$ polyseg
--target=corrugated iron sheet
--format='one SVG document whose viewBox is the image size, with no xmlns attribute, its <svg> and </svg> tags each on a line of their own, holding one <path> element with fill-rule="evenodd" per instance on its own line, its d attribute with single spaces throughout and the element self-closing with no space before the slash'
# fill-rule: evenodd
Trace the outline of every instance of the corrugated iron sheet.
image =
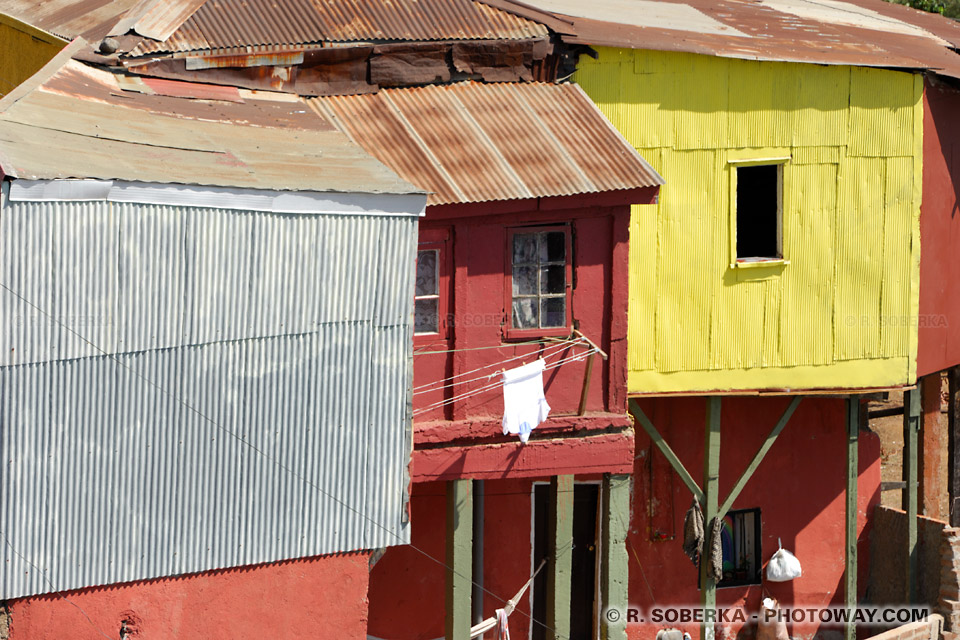
<svg viewBox="0 0 960 640">
<path fill-rule="evenodd" d="M 143 41 L 130 55 L 137 56 L 160 52 L 193 51 L 252 45 L 292 45 L 305 43 L 455 40 L 470 39 L 521 39 L 547 36 L 548 30 L 540 24 L 472 0 L 396 0 L 386 3 L 369 0 L 281 0 L 271 3 L 249 2 L 245 0 L 209 0 L 163 42 Z"/>
<path fill-rule="evenodd" d="M 406 543 L 410 533 L 403 521 L 410 414 L 412 256 L 417 236 L 416 219 L 277 215 L 125 204 L 11 202 L 0 217 L 2 282 L 51 315 L 45 315 L 2 292 L 3 342 L 20 355 L 0 366 L 0 526 L 9 544 L 0 545 L 0 599 L 351 550 Z M 64 324 L 114 356 L 105 357 L 61 326 Z"/>
<path fill-rule="evenodd" d="M 452 85 L 383 90 L 376 94 L 319 98 L 308 100 L 317 112 L 334 123 L 403 178 L 430 192 L 428 205 L 567 195 L 656 186 L 664 181 L 613 128 L 579 87 L 571 84 L 511 83 L 494 84 L 466 82 Z"/>
<path fill-rule="evenodd" d="M 955 21 L 879 0 L 760 0 L 756 3 L 733 0 L 688 0 L 684 2 L 657 0 L 599 0 L 588 2 L 573 0 L 489 0 L 494 4 L 534 19 L 545 12 L 557 18 L 567 41 L 595 45 L 687 52 L 745 59 L 937 70 L 946 75 L 960 78 L 960 59 L 952 49 L 960 45 L 960 25 Z"/>
<path fill-rule="evenodd" d="M 33 79 L 0 101 L 0 161 L 7 175 L 29 179 L 91 178 L 281 190 L 326 191 L 349 193 L 410 193 L 418 191 L 354 143 L 295 96 L 251 92 L 176 81 L 152 80 L 118 83 L 117 75 L 69 60 L 46 79 Z"/>
<path fill-rule="evenodd" d="M 138 0 L 111 0 L 107 2 L 100 0 L 45 0 L 41 2 L 34 0 L 0 0 L 0 12 L 13 16 L 27 23 L 70 40 L 80 35 L 90 42 L 98 42 L 105 36 L 112 32 L 114 26 L 133 8 L 138 4 Z"/>
</svg>

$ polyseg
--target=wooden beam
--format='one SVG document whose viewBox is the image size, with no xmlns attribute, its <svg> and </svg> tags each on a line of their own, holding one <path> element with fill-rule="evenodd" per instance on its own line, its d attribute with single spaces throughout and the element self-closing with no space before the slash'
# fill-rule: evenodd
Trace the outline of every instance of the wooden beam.
<svg viewBox="0 0 960 640">
<path fill-rule="evenodd" d="M 568 640 L 570 633 L 571 589 L 573 532 L 574 476 L 570 475 L 552 476 L 550 483 L 550 495 L 548 509 L 548 557 L 546 626 L 548 640 Z"/>
<path fill-rule="evenodd" d="M 921 416 L 921 390 L 918 388 L 904 392 L 904 406 L 903 433 L 904 443 L 902 469 L 903 479 L 906 483 L 902 496 L 902 508 L 906 511 L 907 529 L 905 552 L 906 583 L 907 587 L 906 602 L 910 604 L 917 603 L 917 575 L 918 557 L 917 553 L 918 475 L 918 445 Z"/>
<path fill-rule="evenodd" d="M 624 475 L 605 474 L 603 478 L 602 495 L 602 532 L 601 593 L 600 636 L 601 640 L 626 640 L 626 614 L 629 603 L 628 585 L 629 559 L 626 547 L 626 540 L 630 522 L 630 476 Z"/>
<path fill-rule="evenodd" d="M 719 509 L 717 516 L 722 518 L 729 510 L 765 456 L 789 421 L 802 399 L 802 396 L 796 396 L 790 402 L 784 412 L 746 468 L 741 475 Z"/>
<path fill-rule="evenodd" d="M 578 409 L 578 415 L 583 416 L 586 410 L 589 388 L 592 376 L 595 354 L 591 353 L 587 359 L 580 401 Z"/>
<path fill-rule="evenodd" d="M 862 406 L 859 397 L 853 396 L 846 400 L 847 438 L 846 498 L 845 565 L 844 579 L 845 591 L 845 606 L 849 609 L 854 609 L 857 604 L 857 581 L 858 563 L 857 554 L 858 532 L 858 487 L 859 465 L 858 459 L 859 433 Z M 845 626 L 845 640 L 856 640 L 856 623 L 851 619 Z"/>
<path fill-rule="evenodd" d="M 703 491 L 704 497 L 702 504 L 705 527 L 704 553 L 700 563 L 701 604 L 705 621 L 701 625 L 700 640 L 714 640 L 715 626 L 712 620 L 716 610 L 716 583 L 707 570 L 712 542 L 712 521 L 718 515 L 719 489 L 720 439 L 720 426 L 721 397 L 713 396 L 707 399 L 705 427 Z"/>
<path fill-rule="evenodd" d="M 459 479 L 446 482 L 446 551 L 445 636 L 446 640 L 468 640 L 470 635 L 471 621 L 473 500 L 472 479 Z"/>
<path fill-rule="evenodd" d="M 660 450 L 687 487 L 697 498 L 702 505 L 705 499 L 704 493 L 676 455 L 662 437 L 656 428 L 642 410 L 636 400 L 629 399 L 629 410 L 635 419 L 641 426 L 653 442 Z"/>
<path fill-rule="evenodd" d="M 953 367 L 948 372 L 949 394 L 948 405 L 948 469 L 949 521 L 953 527 L 960 526 L 960 454 L 960 412 L 960 367 Z"/>
</svg>

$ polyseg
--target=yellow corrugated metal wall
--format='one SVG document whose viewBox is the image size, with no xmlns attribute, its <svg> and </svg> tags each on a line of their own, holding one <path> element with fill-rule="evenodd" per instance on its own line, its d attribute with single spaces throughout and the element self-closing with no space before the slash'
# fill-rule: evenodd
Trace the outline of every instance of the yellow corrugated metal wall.
<svg viewBox="0 0 960 640">
<path fill-rule="evenodd" d="M 766 389 L 872 388 L 912 383 L 915 379 L 918 305 L 920 176 L 922 155 L 922 78 L 915 74 L 885 70 L 737 60 L 683 53 L 600 48 L 598 60 L 583 58 L 575 79 L 613 123 L 666 180 L 658 204 L 634 207 L 630 232 L 629 389 L 631 393 Z M 748 268 L 732 266 L 730 161 L 789 156 L 783 170 L 783 247 L 786 264 Z"/>
<path fill-rule="evenodd" d="M 4 15 L 0 15 L 0 96 L 4 95 L 38 71 L 66 45 L 66 41 Z"/>
</svg>

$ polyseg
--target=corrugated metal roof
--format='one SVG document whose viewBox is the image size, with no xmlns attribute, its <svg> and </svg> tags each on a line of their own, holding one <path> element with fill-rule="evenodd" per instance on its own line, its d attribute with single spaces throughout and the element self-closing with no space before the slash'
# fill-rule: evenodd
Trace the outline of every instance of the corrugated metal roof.
<svg viewBox="0 0 960 640">
<path fill-rule="evenodd" d="M 80 36 L 95 44 L 107 35 L 124 34 L 132 30 L 139 35 L 159 40 L 167 39 L 206 0 L 43 0 L 0 0 L 0 12 L 13 16 L 30 24 L 69 39 Z"/>
<path fill-rule="evenodd" d="M 354 193 L 414 193 L 419 190 L 399 178 L 295 96 L 248 91 L 182 82 L 126 79 L 76 61 L 56 62 L 52 65 L 64 64 L 52 73 L 43 71 L 0 101 L 0 164 L 8 175 L 31 179 L 90 178 L 260 189 Z"/>
<path fill-rule="evenodd" d="M 577 85 L 567 84 L 526 83 L 522 84 L 465 82 L 451 85 L 383 90 L 376 94 L 315 98 L 308 101 L 322 117 L 331 119 L 351 137 L 405 179 L 429 192 L 428 205 L 568 195 L 656 186 L 664 181 L 609 123 Z"/>
<path fill-rule="evenodd" d="M 586 2 L 575 0 L 484 0 L 495 6 L 506 7 L 532 17 L 546 11 L 570 26 L 564 30 L 566 41 L 588 44 L 689 52 L 735 58 L 918 69 L 933 69 L 960 78 L 960 57 L 951 49 L 960 44 L 960 22 L 878 0 L 759 0 L 753 3 L 734 0 L 593 0 Z"/>
<path fill-rule="evenodd" d="M 306 43 L 372 41 L 415 41 L 481 39 L 519 39 L 543 37 L 549 34 L 545 26 L 473 0 L 393 0 L 387 3 L 374 0 L 278 0 L 269 3 L 246 0 L 209 0 L 163 42 L 144 41 L 130 54 L 136 56 L 159 52 L 175 52 L 259 45 L 293 45 Z"/>
</svg>

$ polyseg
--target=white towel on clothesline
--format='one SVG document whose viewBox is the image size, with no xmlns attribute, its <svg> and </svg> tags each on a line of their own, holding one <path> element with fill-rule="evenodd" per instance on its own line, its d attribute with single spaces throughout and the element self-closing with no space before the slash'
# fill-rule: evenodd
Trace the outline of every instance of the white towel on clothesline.
<svg viewBox="0 0 960 640">
<path fill-rule="evenodd" d="M 545 367 L 545 362 L 542 358 L 532 363 L 503 372 L 504 414 L 502 424 L 504 434 L 514 434 L 519 435 L 521 442 L 527 442 L 530 432 L 548 417 L 550 407 L 544 396 L 542 374 Z"/>
</svg>

